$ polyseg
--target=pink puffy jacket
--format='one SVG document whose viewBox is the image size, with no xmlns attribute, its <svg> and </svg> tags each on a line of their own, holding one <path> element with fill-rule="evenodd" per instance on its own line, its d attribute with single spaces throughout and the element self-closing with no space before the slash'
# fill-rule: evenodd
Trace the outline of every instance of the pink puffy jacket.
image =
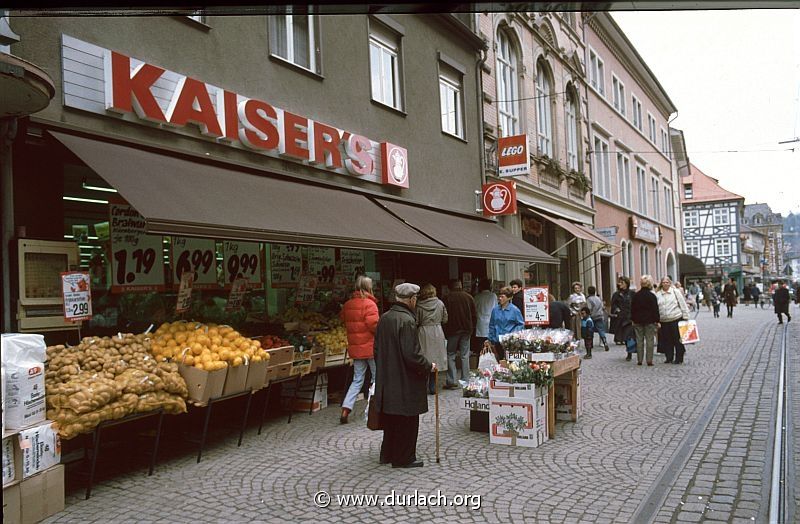
<svg viewBox="0 0 800 524">
<path fill-rule="evenodd" d="M 379 318 L 376 298 L 370 293 L 363 298 L 359 292 L 354 292 L 351 297 L 344 305 L 340 313 L 340 317 L 346 327 L 348 343 L 348 355 L 354 359 L 369 359 L 374 357 L 374 336 Z"/>
</svg>

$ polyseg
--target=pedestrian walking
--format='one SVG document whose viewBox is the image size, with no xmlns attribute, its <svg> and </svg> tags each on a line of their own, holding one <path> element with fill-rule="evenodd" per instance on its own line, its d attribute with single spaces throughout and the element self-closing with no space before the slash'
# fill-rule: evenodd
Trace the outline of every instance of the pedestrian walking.
<svg viewBox="0 0 800 524">
<path fill-rule="evenodd" d="M 588 307 L 584 306 L 580 311 L 581 334 L 586 351 L 584 359 L 591 359 L 592 355 L 594 332 L 595 326 Z"/>
<path fill-rule="evenodd" d="M 738 302 L 738 298 L 739 294 L 734 278 L 730 278 L 728 283 L 726 283 L 723 290 L 722 295 L 727 307 L 727 318 L 733 318 L 733 312 L 734 308 Z"/>
<path fill-rule="evenodd" d="M 634 293 L 630 288 L 630 279 L 625 276 L 620 276 L 617 282 L 617 291 L 612 295 L 611 306 L 611 317 L 615 343 L 619 345 L 625 345 L 626 341 L 629 337 L 632 326 L 631 319 L 631 303 Z M 627 360 L 631 360 L 631 354 L 628 354 Z"/>
<path fill-rule="evenodd" d="M 711 282 L 706 282 L 703 293 L 705 298 L 704 297 L 704 302 L 707 307 L 709 312 L 713 311 L 712 310 L 712 304 L 710 298 L 712 290 L 713 291 L 716 289 Z M 719 291 L 717 291 L 717 295 L 719 296 Z"/>
<path fill-rule="evenodd" d="M 524 285 L 522 280 L 518 279 L 512 279 L 509 285 L 513 293 L 512 304 L 515 305 L 522 313 L 524 310 Z"/>
<path fill-rule="evenodd" d="M 377 300 L 373 294 L 371 277 L 360 276 L 355 281 L 354 290 L 350 298 L 343 306 L 340 316 L 347 332 L 348 354 L 353 360 L 354 376 L 343 402 L 340 418 L 340 423 L 344 424 L 348 422 L 348 417 L 354 406 L 356 398 L 364 383 L 367 368 L 369 368 L 371 381 L 375 382 L 376 370 L 374 355 L 374 335 L 379 319 Z"/>
<path fill-rule="evenodd" d="M 752 295 L 751 287 L 749 283 L 748 283 L 744 285 L 742 294 L 743 296 L 743 301 L 746 307 L 749 306 L 749 303 L 751 299 Z"/>
<path fill-rule="evenodd" d="M 717 291 L 712 288 L 710 292 L 711 296 L 710 298 L 713 309 L 714 318 L 719 318 L 720 314 L 721 298 L 717 292 Z"/>
<path fill-rule="evenodd" d="M 429 361 L 436 364 L 438 370 L 447 370 L 446 340 L 442 325 L 449 322 L 449 313 L 442 300 L 438 299 L 436 289 L 432 284 L 424 284 L 420 290 L 415 312 L 417 321 L 419 342 L 423 356 Z M 428 381 L 428 393 L 434 395 L 437 387 L 437 373 L 431 372 Z"/>
<path fill-rule="evenodd" d="M 602 301 L 596 294 L 596 289 L 593 285 L 587 288 L 588 295 L 587 300 L 587 304 L 594 327 L 593 328 L 598 334 L 605 351 L 609 351 L 606 337 L 605 318 L 605 313 Z"/>
<path fill-rule="evenodd" d="M 681 341 L 678 322 L 682 320 L 688 320 L 688 308 L 682 292 L 672 285 L 672 281 L 668 276 L 661 279 L 660 288 L 656 294 L 658 304 L 660 324 L 658 331 L 658 351 L 666 356 L 666 363 L 682 364 L 684 361 L 685 347 Z"/>
<path fill-rule="evenodd" d="M 582 283 L 576 281 L 572 283 L 571 292 L 566 302 L 572 314 L 572 328 L 576 340 L 581 339 L 580 322 L 580 311 L 582 307 L 586 306 L 586 297 L 583 293 Z"/>
<path fill-rule="evenodd" d="M 416 284 L 404 283 L 394 287 L 396 300 L 391 307 L 379 320 L 375 335 L 375 357 L 377 372 L 373 401 L 379 413 L 384 433 L 380 457 L 380 463 L 391 463 L 393 468 L 406 468 L 421 467 L 425 464 L 415 456 L 419 425 L 419 415 L 427 412 L 428 406 L 425 389 L 429 373 L 436 371 L 436 365 L 425 358 L 422 354 L 419 342 L 415 309 L 420 288 Z"/>
<path fill-rule="evenodd" d="M 791 315 L 789 314 L 790 296 L 788 288 L 786 284 L 783 280 L 779 280 L 777 288 L 774 295 L 774 310 L 778 318 L 778 324 L 783 324 L 783 315 L 787 315 L 787 322 L 791 322 Z"/>
<path fill-rule="evenodd" d="M 754 307 L 759 307 L 759 304 L 763 309 L 763 304 L 761 301 L 761 291 L 756 283 L 751 286 L 751 295 Z"/>
<path fill-rule="evenodd" d="M 489 323 L 492 311 L 498 302 L 498 298 L 496 294 L 491 291 L 491 280 L 484 279 L 479 282 L 479 292 L 474 298 L 477 314 L 477 320 L 475 334 L 479 347 L 483 347 L 485 342 L 488 338 L 488 333 Z"/>
<path fill-rule="evenodd" d="M 493 309 L 490 319 L 488 336 L 488 340 L 493 344 L 498 361 L 504 359 L 504 351 L 500 343 L 500 336 L 524 329 L 524 320 L 520 311 L 512 302 L 513 292 L 510 287 L 504 287 L 500 290 L 499 297 L 499 303 Z"/>
<path fill-rule="evenodd" d="M 444 327 L 444 332 L 446 340 L 447 358 L 447 379 L 445 388 L 449 389 L 458 388 L 456 373 L 456 360 L 460 357 L 461 365 L 461 379 L 465 381 L 469 379 L 470 365 L 469 361 L 471 336 L 477 321 L 477 312 L 475 302 L 472 296 L 463 290 L 462 282 L 454 278 L 450 283 L 450 293 L 443 299 L 448 315 L 448 320 Z"/>
<path fill-rule="evenodd" d="M 631 317 L 637 345 L 637 365 L 642 365 L 645 358 L 648 366 L 653 366 L 653 357 L 654 341 L 660 318 L 657 298 L 653 290 L 653 281 L 651 275 L 641 275 L 639 290 L 635 293 L 631 302 Z"/>
<path fill-rule="evenodd" d="M 553 294 L 549 293 L 548 296 L 549 318 L 549 328 L 570 328 L 572 314 L 568 306 L 564 302 L 556 300 Z"/>
</svg>

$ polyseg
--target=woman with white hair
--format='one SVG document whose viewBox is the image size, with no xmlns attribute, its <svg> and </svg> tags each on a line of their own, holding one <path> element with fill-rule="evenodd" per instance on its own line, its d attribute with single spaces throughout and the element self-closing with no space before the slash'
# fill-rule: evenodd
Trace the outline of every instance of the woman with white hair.
<svg viewBox="0 0 800 524">
<path fill-rule="evenodd" d="M 635 293 L 631 302 L 631 319 L 633 323 L 637 347 L 637 364 L 642 365 L 644 356 L 648 366 L 653 366 L 653 359 L 654 341 L 660 318 L 657 298 L 653 290 L 653 278 L 649 275 L 642 275 L 640 282 L 640 289 Z"/>
<path fill-rule="evenodd" d="M 688 320 L 688 308 L 682 292 L 673 285 L 669 276 L 662 277 L 660 288 L 656 294 L 658 304 L 660 323 L 658 334 L 658 344 L 659 352 L 664 353 L 666 357 L 665 363 L 671 363 L 680 364 L 684 362 L 685 347 L 682 343 L 678 327 L 679 320 Z"/>
</svg>

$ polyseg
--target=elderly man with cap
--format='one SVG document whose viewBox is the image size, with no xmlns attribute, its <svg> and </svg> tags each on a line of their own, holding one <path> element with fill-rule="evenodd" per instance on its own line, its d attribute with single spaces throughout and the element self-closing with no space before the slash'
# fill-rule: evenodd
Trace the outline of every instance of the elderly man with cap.
<svg viewBox="0 0 800 524">
<path fill-rule="evenodd" d="M 391 463 L 394 468 L 422 467 L 424 463 L 416 458 L 416 447 L 419 425 L 419 415 L 427 412 L 428 408 L 426 390 L 429 373 L 437 368 L 422 355 L 417 334 L 415 310 L 419 286 L 409 283 L 402 283 L 395 288 L 396 301 L 380 319 L 375 334 L 374 351 L 377 370 L 375 384 L 374 400 L 380 412 L 384 433 L 380 459 L 381 463 Z"/>
</svg>

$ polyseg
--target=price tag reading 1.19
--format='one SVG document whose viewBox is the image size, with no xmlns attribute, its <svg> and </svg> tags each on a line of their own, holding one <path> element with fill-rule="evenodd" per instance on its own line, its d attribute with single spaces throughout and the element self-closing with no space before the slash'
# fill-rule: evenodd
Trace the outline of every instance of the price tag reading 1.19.
<svg viewBox="0 0 800 524">
<path fill-rule="evenodd" d="M 215 241 L 211 239 L 202 239 L 187 237 L 172 237 L 171 264 L 173 281 L 176 285 L 180 282 L 181 276 L 184 272 L 191 271 L 195 273 L 194 287 L 198 289 L 212 289 L 218 287 L 216 270 Z"/>
<path fill-rule="evenodd" d="M 250 242 L 224 241 L 223 246 L 225 284 L 227 288 L 238 278 L 247 278 L 250 288 L 259 288 L 263 283 L 261 267 L 261 249 L 259 243 Z"/>
<path fill-rule="evenodd" d="M 110 204 L 110 234 L 112 258 L 112 293 L 132 291 L 162 291 L 164 287 L 163 237 L 145 233 L 145 220 L 130 206 L 118 204 Z"/>
</svg>

